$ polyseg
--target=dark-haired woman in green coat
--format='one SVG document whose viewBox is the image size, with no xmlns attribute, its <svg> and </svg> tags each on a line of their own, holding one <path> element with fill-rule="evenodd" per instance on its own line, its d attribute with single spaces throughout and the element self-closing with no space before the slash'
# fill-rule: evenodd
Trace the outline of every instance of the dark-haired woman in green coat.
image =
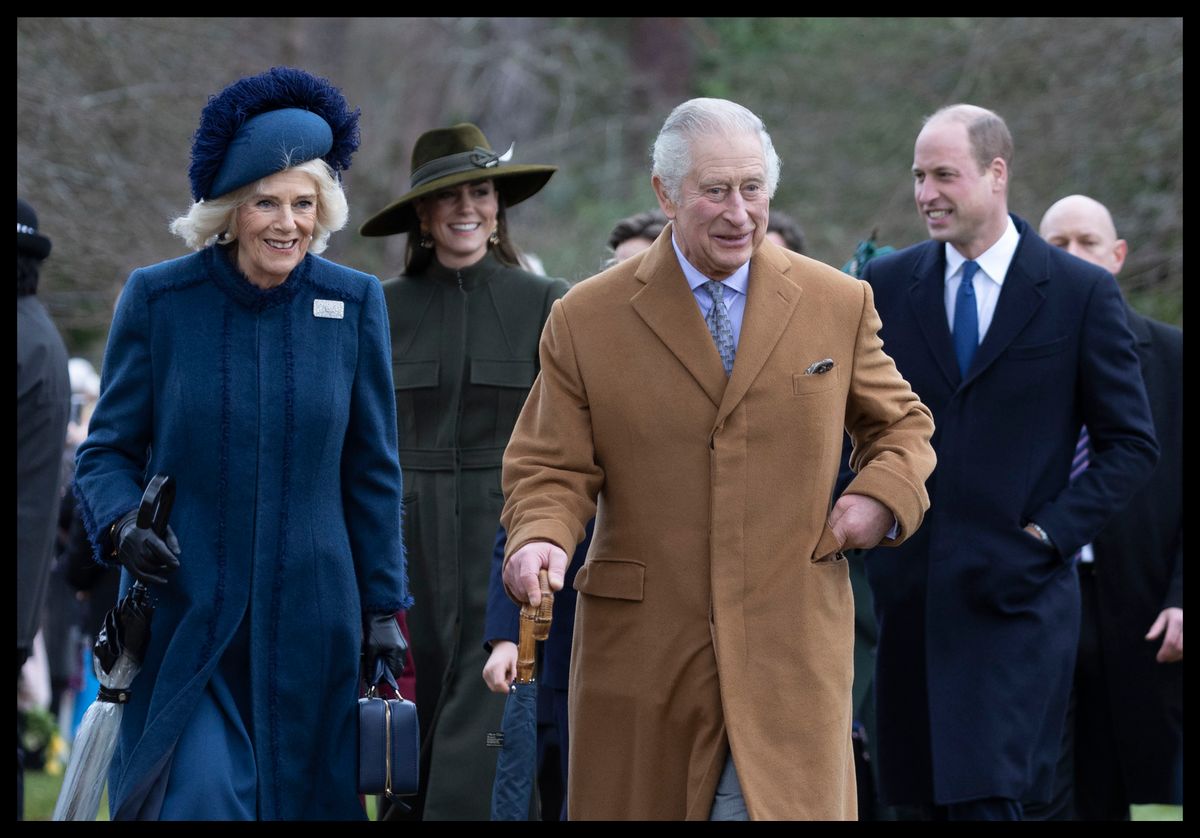
<svg viewBox="0 0 1200 838">
<path fill-rule="evenodd" d="M 389 312 L 401 463 L 405 479 L 404 520 L 411 590 L 419 606 L 408 616 L 417 675 L 417 704 L 422 726 L 422 788 L 413 812 L 427 819 L 488 819 L 496 750 L 485 747 L 487 733 L 499 730 L 505 699 L 489 691 L 480 676 L 486 660 L 483 642 L 490 559 L 504 501 L 499 484 L 503 451 L 538 370 L 538 342 L 552 303 L 568 291 L 566 281 L 539 276 L 522 269 L 506 228 L 505 209 L 536 193 L 551 177 L 555 167 L 511 164 L 511 151 L 495 154 L 477 126 L 464 124 L 423 133 L 413 150 L 411 191 L 363 224 L 363 236 L 409 233 L 404 274 L 383 283 Z"/>
</svg>

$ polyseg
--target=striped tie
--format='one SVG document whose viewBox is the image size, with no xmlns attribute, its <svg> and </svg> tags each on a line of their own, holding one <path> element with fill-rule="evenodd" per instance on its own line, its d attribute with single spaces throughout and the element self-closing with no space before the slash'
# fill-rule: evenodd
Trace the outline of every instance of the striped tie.
<svg viewBox="0 0 1200 838">
<path fill-rule="evenodd" d="M 1073 483 L 1087 468 L 1089 464 L 1089 450 L 1090 440 L 1087 427 L 1083 425 L 1078 439 L 1070 471 L 1069 480 Z"/>
<path fill-rule="evenodd" d="M 705 319 L 718 351 L 727 376 L 731 374 L 735 355 L 735 348 L 731 321 L 723 297 L 724 287 L 721 282 L 710 280 L 703 285 L 713 300 L 713 304 Z"/>
<path fill-rule="evenodd" d="M 1089 455 L 1090 439 L 1087 427 L 1082 426 L 1077 442 L 1069 476 L 1069 482 L 1073 483 L 1089 466 Z M 1082 548 L 1072 556 L 1072 561 L 1077 564 L 1081 561 L 1082 553 Z"/>
</svg>

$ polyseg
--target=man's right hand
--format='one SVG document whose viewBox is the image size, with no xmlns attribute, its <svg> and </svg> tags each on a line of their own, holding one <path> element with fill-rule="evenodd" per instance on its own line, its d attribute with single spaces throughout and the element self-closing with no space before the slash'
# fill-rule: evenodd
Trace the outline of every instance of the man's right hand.
<svg viewBox="0 0 1200 838">
<path fill-rule="evenodd" d="M 541 594 L 537 572 L 543 568 L 548 571 L 549 584 L 552 591 L 562 590 L 568 559 L 567 554 L 555 544 L 544 541 L 533 541 L 523 545 L 504 563 L 503 582 L 510 596 L 518 603 L 528 603 L 535 607 L 541 604 Z"/>
</svg>

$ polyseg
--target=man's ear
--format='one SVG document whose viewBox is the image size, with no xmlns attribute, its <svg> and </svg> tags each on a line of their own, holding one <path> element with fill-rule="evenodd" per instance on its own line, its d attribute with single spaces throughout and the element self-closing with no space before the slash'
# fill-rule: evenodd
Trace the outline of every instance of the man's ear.
<svg viewBox="0 0 1200 838">
<path fill-rule="evenodd" d="M 1007 164 L 1002 157 L 996 157 L 991 162 L 988 167 L 993 177 L 994 183 L 996 190 L 1002 192 L 1006 189 L 1008 173 Z"/>
<path fill-rule="evenodd" d="M 652 186 L 654 190 L 660 206 L 663 212 L 670 220 L 674 221 L 677 213 L 677 207 L 667 194 L 665 187 L 658 175 L 652 176 Z"/>
<path fill-rule="evenodd" d="M 1127 257 L 1128 253 L 1128 246 L 1126 240 L 1119 239 L 1114 243 L 1113 256 L 1115 264 L 1114 276 L 1120 272 Z"/>
</svg>

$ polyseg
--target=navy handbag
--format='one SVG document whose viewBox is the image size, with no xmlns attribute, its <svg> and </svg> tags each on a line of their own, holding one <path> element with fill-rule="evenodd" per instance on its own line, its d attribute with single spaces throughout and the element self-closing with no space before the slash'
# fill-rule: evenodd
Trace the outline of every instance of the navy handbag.
<svg viewBox="0 0 1200 838">
<path fill-rule="evenodd" d="M 419 727 L 416 707 L 414 703 L 400 697 L 396 682 L 385 662 L 379 659 L 366 696 L 358 700 L 359 732 L 358 793 L 366 795 L 384 794 L 389 798 L 416 794 L 418 790 L 419 770 Z M 390 684 L 397 698 L 386 699 L 376 695 L 377 686 L 382 682 Z"/>
</svg>

